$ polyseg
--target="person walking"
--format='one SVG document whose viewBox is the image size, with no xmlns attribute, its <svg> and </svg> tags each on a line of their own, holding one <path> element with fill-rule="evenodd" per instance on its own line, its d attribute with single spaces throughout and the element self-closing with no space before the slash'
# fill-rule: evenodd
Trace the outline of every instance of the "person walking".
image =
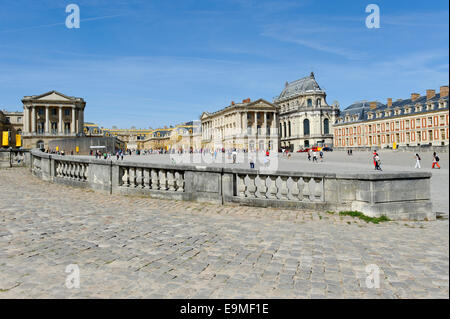
<svg viewBox="0 0 450 319">
<path fill-rule="evenodd" d="M 320 158 L 320 161 L 323 162 L 323 151 L 321 150 L 319 154 Z"/>
<path fill-rule="evenodd" d="M 311 152 L 309 149 L 307 155 L 308 153 L 308 161 L 311 161 Z"/>
<path fill-rule="evenodd" d="M 433 158 L 432 169 L 436 168 L 435 167 L 436 165 L 439 170 L 440 168 L 440 166 L 438 162 L 439 162 L 439 158 L 436 153 L 435 151 L 433 154 Z"/>
<path fill-rule="evenodd" d="M 249 158 L 250 168 L 252 169 L 256 168 L 255 167 L 254 159 L 252 154 L 249 154 Z"/>
<path fill-rule="evenodd" d="M 420 170 L 421 166 L 420 163 L 421 159 L 419 155 L 420 154 L 415 153 L 417 154 L 415 154 L 416 162 L 415 168 L 419 168 Z"/>
<path fill-rule="evenodd" d="M 376 155 L 374 157 L 375 165 L 375 169 L 378 170 L 382 171 L 381 166 L 381 161 L 379 156 L 377 152 Z"/>
<path fill-rule="evenodd" d="M 317 154 L 315 150 L 313 153 L 313 164 L 314 162 L 318 163 Z"/>
</svg>

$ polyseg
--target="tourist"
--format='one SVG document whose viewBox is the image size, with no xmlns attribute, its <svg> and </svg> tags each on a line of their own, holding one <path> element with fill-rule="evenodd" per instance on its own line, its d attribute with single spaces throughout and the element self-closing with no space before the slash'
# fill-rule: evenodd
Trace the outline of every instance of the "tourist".
<svg viewBox="0 0 450 319">
<path fill-rule="evenodd" d="M 435 151 L 433 154 L 433 158 L 432 169 L 436 168 L 434 167 L 437 166 L 440 170 L 440 166 L 438 162 L 439 162 L 439 158 L 436 153 Z"/>
<path fill-rule="evenodd" d="M 313 153 L 313 164 L 314 162 L 318 163 L 317 154 L 315 150 Z"/>
<path fill-rule="evenodd" d="M 308 161 L 311 161 L 311 152 L 309 149 L 307 153 Z"/>
<path fill-rule="evenodd" d="M 232 156 L 233 165 L 234 164 L 236 164 L 237 154 L 237 153 L 236 149 L 233 149 Z"/>
<path fill-rule="evenodd" d="M 375 169 L 376 171 L 377 169 L 377 162 L 375 158 L 377 156 L 377 152 L 378 151 L 374 150 L 373 155 L 373 161 Z"/>
<path fill-rule="evenodd" d="M 416 162 L 415 168 L 419 168 L 420 170 L 421 166 L 420 163 L 421 159 L 419 155 L 420 154 L 415 153 L 417 154 L 415 154 Z"/>
<path fill-rule="evenodd" d="M 253 169 L 255 168 L 254 158 L 252 152 L 251 154 L 250 152 L 249 157 L 250 168 Z"/>
<path fill-rule="evenodd" d="M 320 158 L 320 161 L 323 162 L 323 151 L 321 150 L 319 154 Z"/>
<path fill-rule="evenodd" d="M 379 170 L 382 171 L 381 166 L 381 161 L 379 156 L 377 152 L 375 152 L 374 160 L 375 164 L 375 170 Z"/>
</svg>

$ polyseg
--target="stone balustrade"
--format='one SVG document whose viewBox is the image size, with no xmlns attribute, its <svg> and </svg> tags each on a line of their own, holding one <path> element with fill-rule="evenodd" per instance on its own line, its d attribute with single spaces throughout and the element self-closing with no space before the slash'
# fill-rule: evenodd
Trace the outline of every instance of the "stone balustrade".
<svg viewBox="0 0 450 319">
<path fill-rule="evenodd" d="M 0 150 L 0 168 L 17 167 L 30 166 L 30 153 L 28 150 L 16 149 L 13 149 L 9 150 Z"/>
<path fill-rule="evenodd" d="M 296 171 L 273 171 L 184 165 L 143 163 L 52 155 L 33 150 L 31 172 L 41 179 L 63 184 L 88 188 L 113 194 L 135 195 L 178 200 L 186 200 L 224 204 L 235 204 L 262 207 L 274 207 L 310 211 L 327 211 L 358 210 L 369 216 L 379 217 L 383 215 L 396 220 L 408 220 L 435 219 L 432 209 L 430 197 L 430 173 L 422 172 L 382 173 L 378 172 L 345 174 L 300 172 Z"/>
</svg>

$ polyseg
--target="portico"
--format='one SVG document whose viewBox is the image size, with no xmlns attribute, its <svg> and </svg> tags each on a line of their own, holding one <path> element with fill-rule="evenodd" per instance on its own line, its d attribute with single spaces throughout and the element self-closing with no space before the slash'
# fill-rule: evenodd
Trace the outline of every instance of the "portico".
<svg viewBox="0 0 450 319">
<path fill-rule="evenodd" d="M 25 148 L 45 147 L 48 145 L 48 141 L 57 138 L 79 136 L 83 134 L 84 120 L 84 110 L 86 102 L 81 98 L 67 96 L 56 91 L 51 91 L 41 95 L 25 96 L 22 100 L 24 111 L 24 118 L 23 135 Z"/>
</svg>

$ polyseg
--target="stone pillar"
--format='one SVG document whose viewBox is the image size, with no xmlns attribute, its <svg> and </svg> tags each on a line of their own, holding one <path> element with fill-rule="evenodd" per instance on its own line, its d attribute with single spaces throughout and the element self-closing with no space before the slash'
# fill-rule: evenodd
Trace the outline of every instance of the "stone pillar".
<svg viewBox="0 0 450 319">
<path fill-rule="evenodd" d="M 265 137 L 267 134 L 267 112 L 264 112 L 263 115 L 263 122 L 262 133 Z"/>
<path fill-rule="evenodd" d="M 247 135 L 248 133 L 248 112 L 246 112 L 242 115 L 244 115 L 244 125 L 243 129 L 244 131 L 244 135 Z"/>
<path fill-rule="evenodd" d="M 31 133 L 36 133 L 36 110 L 34 105 L 32 105 L 31 120 Z"/>
<path fill-rule="evenodd" d="M 73 135 L 76 131 L 75 132 L 76 117 L 76 109 L 75 107 L 71 109 L 71 116 L 72 114 L 71 123 L 71 132 Z"/>
<path fill-rule="evenodd" d="M 277 122 L 277 117 L 276 112 L 273 113 L 272 124 L 271 135 L 277 134 L 276 133 L 278 129 Z"/>
<path fill-rule="evenodd" d="M 46 134 L 49 133 L 49 107 L 47 104 L 45 107 L 45 132 Z"/>
<path fill-rule="evenodd" d="M 255 136 L 257 133 L 257 121 L 258 123 L 257 118 L 258 112 L 254 112 L 254 123 L 253 128 L 254 126 L 254 132 L 252 132 Z"/>
<path fill-rule="evenodd" d="M 59 113 L 58 126 L 58 130 L 60 134 L 62 134 L 64 129 L 63 116 L 62 111 L 63 113 L 63 109 L 61 105 L 59 108 Z"/>
<path fill-rule="evenodd" d="M 29 133 L 29 112 L 28 107 L 24 106 L 24 123 L 23 132 L 25 133 Z"/>
</svg>

